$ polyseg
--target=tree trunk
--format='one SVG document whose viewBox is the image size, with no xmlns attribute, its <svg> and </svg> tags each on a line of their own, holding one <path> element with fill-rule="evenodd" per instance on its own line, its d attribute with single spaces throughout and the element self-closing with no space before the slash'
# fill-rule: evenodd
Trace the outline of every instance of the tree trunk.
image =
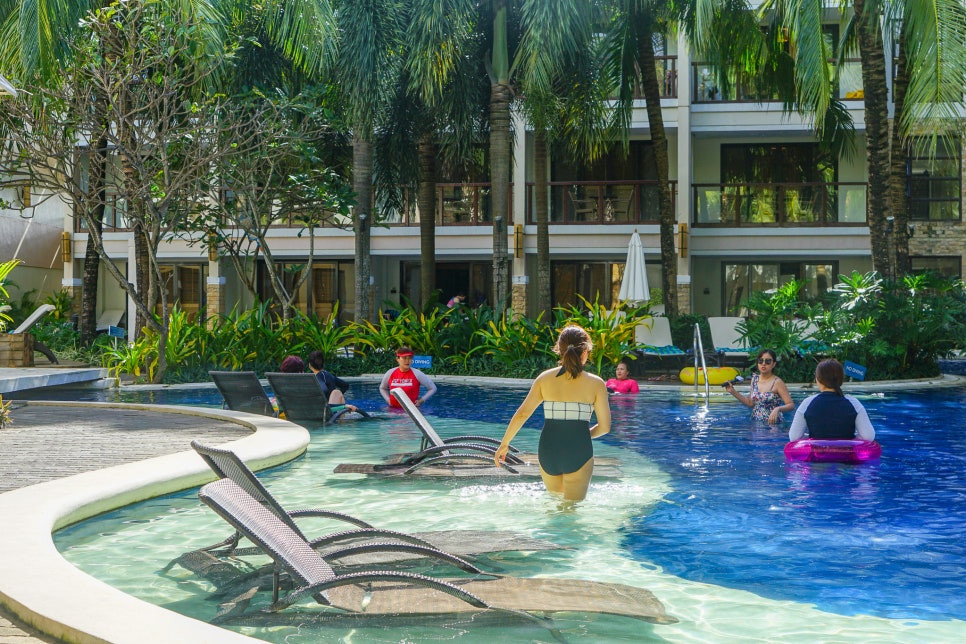
<svg viewBox="0 0 966 644">
<path fill-rule="evenodd" d="M 107 195 L 106 180 L 108 169 L 107 148 L 108 144 L 106 136 L 101 136 L 92 151 L 90 162 L 89 194 L 96 192 L 91 215 L 84 218 L 89 230 L 88 239 L 86 247 L 82 283 L 80 328 L 81 342 L 84 346 L 90 346 L 96 337 L 97 295 L 99 275 L 100 255 L 94 236 L 100 237 L 103 229 L 103 222 Z M 91 208 L 91 200 L 89 196 L 82 201 L 84 208 Z"/>
<path fill-rule="evenodd" d="M 427 307 L 436 289 L 435 273 L 437 268 L 435 259 L 436 251 L 435 238 L 436 216 L 436 155 L 437 151 L 432 134 L 424 134 L 419 142 L 420 180 L 418 194 L 418 207 L 420 215 L 420 251 L 421 255 L 420 284 L 420 303 L 423 310 Z"/>
<path fill-rule="evenodd" d="M 509 268 L 507 242 L 507 227 L 510 223 L 508 205 L 511 164 L 510 117 L 511 90 L 509 80 L 509 54 L 507 38 L 507 0 L 493 0 L 494 23 L 493 28 L 492 77 L 489 111 L 490 139 L 491 207 L 493 221 L 493 306 L 496 316 L 502 316 L 509 303 Z"/>
<path fill-rule="evenodd" d="M 893 95 L 894 113 L 891 143 L 889 184 L 889 199 L 891 211 L 894 217 L 895 263 L 896 278 L 909 274 L 912 270 L 909 255 L 909 241 L 910 201 L 907 189 L 908 185 L 906 162 L 906 144 L 900 132 L 900 117 L 904 110 L 904 102 L 909 80 L 909 72 L 907 65 L 904 37 L 900 34 L 899 47 L 899 56 L 896 62 L 896 72 L 893 82 Z"/>
<path fill-rule="evenodd" d="M 136 289 L 143 301 L 148 312 L 154 312 L 157 303 L 156 289 L 151 287 L 154 282 L 150 276 L 149 244 L 147 238 L 147 233 L 139 222 L 143 218 L 143 213 L 135 217 L 133 230 L 135 271 L 136 281 Z M 137 309 L 136 316 L 136 324 L 129 331 L 132 340 L 140 336 L 142 330 L 149 324 L 144 311 Z M 140 207 L 132 203 L 131 207 Z"/>
<path fill-rule="evenodd" d="M 890 250 L 892 233 L 886 231 L 892 215 L 888 195 L 888 182 L 890 167 L 889 150 L 888 95 L 884 52 L 879 14 L 865 15 L 865 0 L 854 0 L 853 5 L 856 20 L 864 94 L 867 156 L 867 168 L 869 187 L 867 210 L 870 235 L 873 268 L 885 277 L 894 278 L 894 266 Z"/>
<path fill-rule="evenodd" d="M 640 40 L 638 59 L 642 75 L 642 88 L 646 104 L 651 140 L 656 162 L 660 215 L 660 241 L 662 265 L 662 281 L 663 299 L 666 315 L 671 316 L 678 314 L 677 277 L 677 257 L 675 249 L 674 230 L 676 215 L 670 193 L 668 144 L 660 101 L 661 94 L 657 78 L 657 71 L 652 37 L 645 37 Z"/>
<path fill-rule="evenodd" d="M 538 128 L 534 134 L 534 201 L 537 236 L 537 256 L 536 313 L 543 313 L 547 321 L 552 310 L 551 273 L 549 237 L 549 197 L 548 186 L 549 166 L 546 131 Z"/>
<path fill-rule="evenodd" d="M 355 133 L 353 137 L 353 189 L 356 195 L 356 210 L 353 224 L 355 235 L 355 321 L 371 321 L 372 315 L 369 299 L 370 295 L 371 255 L 370 251 L 371 243 L 370 233 L 373 215 L 371 211 L 373 200 L 372 175 L 372 142 Z"/>
</svg>

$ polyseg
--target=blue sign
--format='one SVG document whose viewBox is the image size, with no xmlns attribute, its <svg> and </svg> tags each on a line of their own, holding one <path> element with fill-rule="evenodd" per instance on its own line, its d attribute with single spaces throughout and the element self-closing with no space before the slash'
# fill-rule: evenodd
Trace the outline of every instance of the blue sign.
<svg viewBox="0 0 966 644">
<path fill-rule="evenodd" d="M 843 365 L 845 374 L 857 380 L 865 380 L 867 368 L 863 366 L 846 360 Z"/>
<path fill-rule="evenodd" d="M 424 369 L 431 369 L 433 360 L 432 356 L 424 355 L 413 355 L 412 367 L 423 370 Z"/>
<path fill-rule="evenodd" d="M 114 326 L 108 326 L 108 336 L 116 338 L 124 338 L 127 332 L 122 328 Z"/>
</svg>

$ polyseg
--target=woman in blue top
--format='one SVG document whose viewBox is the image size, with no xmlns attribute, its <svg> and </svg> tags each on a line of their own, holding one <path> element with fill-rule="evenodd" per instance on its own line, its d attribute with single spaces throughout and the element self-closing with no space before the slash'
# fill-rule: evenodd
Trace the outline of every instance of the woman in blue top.
<svg viewBox="0 0 966 644">
<path fill-rule="evenodd" d="M 825 359 L 817 365 L 815 375 L 816 382 L 820 392 L 805 399 L 798 408 L 789 431 L 789 441 L 800 440 L 807 432 L 809 437 L 813 439 L 849 440 L 858 438 L 862 440 L 871 441 L 875 439 L 875 432 L 864 406 L 854 397 L 843 393 L 841 387 L 844 380 L 844 369 L 838 361 L 833 359 Z"/>
</svg>

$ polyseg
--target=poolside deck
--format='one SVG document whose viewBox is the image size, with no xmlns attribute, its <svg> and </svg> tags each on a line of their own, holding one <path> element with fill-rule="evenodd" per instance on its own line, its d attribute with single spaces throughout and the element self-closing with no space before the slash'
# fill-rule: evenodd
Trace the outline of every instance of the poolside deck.
<svg viewBox="0 0 966 644">
<path fill-rule="evenodd" d="M 50 367 L 14 368 L 0 368 L 0 394 L 8 394 L 14 392 L 37 388 L 70 385 L 76 386 L 106 384 L 107 369 L 77 366 Z"/>
<path fill-rule="evenodd" d="M 106 403 L 50 403 L 13 401 L 13 422 L 0 432 L 0 453 L 11 457 L 0 459 L 0 511 L 0 524 L 4 524 L 7 538 L 17 531 L 30 532 L 23 524 L 45 524 L 51 514 L 70 512 L 42 507 L 56 504 L 53 500 L 76 494 L 74 510 L 92 512 L 82 507 L 95 505 L 114 492 L 103 492 L 111 476 L 97 478 L 107 468 L 127 465 L 137 469 L 121 477 L 131 481 L 155 468 L 162 476 L 207 477 L 207 467 L 187 448 L 192 438 L 215 444 L 255 437 L 250 421 L 259 423 L 258 431 L 266 434 L 261 440 L 278 442 L 279 423 L 300 435 L 304 430 L 284 421 L 214 410 L 163 408 L 153 405 L 117 405 Z M 64 579 L 63 586 L 40 588 L 40 593 L 53 598 L 25 609 L 20 600 L 30 596 L 30 584 L 41 585 L 22 573 L 0 575 L 0 644 L 50 644 L 62 641 L 105 641 L 65 631 L 65 640 L 41 634 L 19 618 L 45 621 L 48 608 L 59 608 L 64 603 L 52 597 L 70 594 L 71 582 L 56 567 L 64 564 L 60 558 L 20 551 L 19 556 L 5 559 L 30 559 L 30 570 L 41 579 Z M 36 489 L 35 497 L 18 503 L 9 501 L 17 495 L 28 496 Z M 134 494 L 153 495 L 150 481 Z M 84 592 L 77 592 L 71 602 L 83 607 Z M 39 492 L 47 486 L 56 486 L 63 482 L 68 488 Z M 141 642 L 166 640 L 142 635 Z M 26 516 L 23 507 L 35 509 L 36 516 Z M 9 560 L 0 567 L 5 569 L 19 564 Z M 12 514 L 8 506 L 22 509 Z M 35 539 L 28 536 L 24 541 L 31 544 Z"/>
</svg>

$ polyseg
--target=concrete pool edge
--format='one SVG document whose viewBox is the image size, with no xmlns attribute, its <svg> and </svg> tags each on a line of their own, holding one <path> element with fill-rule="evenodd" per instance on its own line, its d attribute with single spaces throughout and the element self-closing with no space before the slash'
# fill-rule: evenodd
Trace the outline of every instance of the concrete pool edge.
<svg viewBox="0 0 966 644">
<path fill-rule="evenodd" d="M 0 563 L 0 602 L 17 618 L 48 635 L 69 642 L 149 643 L 154 642 L 252 642 L 250 638 L 179 614 L 132 597 L 78 570 L 61 556 L 54 545 L 52 534 L 61 527 L 138 501 L 197 486 L 215 478 L 203 461 L 190 450 L 61 478 L 0 494 L 0 550 L 5 554 Z M 229 443 L 255 470 L 285 463 L 305 452 L 310 436 L 303 427 L 273 418 L 212 409 L 117 403 L 64 403 L 30 402 L 29 405 L 46 405 L 134 409 L 199 416 L 236 423 L 254 430 L 252 434 Z"/>
</svg>

